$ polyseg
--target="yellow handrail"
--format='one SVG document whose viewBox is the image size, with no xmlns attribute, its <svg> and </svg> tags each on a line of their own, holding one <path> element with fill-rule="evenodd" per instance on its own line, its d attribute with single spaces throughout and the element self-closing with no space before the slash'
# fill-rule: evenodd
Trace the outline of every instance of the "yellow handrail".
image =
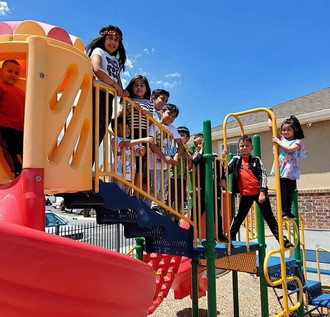
<svg viewBox="0 0 330 317">
<path fill-rule="evenodd" d="M 180 219 L 183 219 L 191 225 L 196 226 L 196 220 L 192 221 L 189 216 L 185 214 L 183 206 L 178 211 L 176 208 L 179 204 L 176 197 L 171 197 L 171 187 L 169 174 L 170 170 L 169 168 L 166 169 L 163 163 L 161 165 L 161 182 L 162 186 L 161 193 L 161 200 L 156 197 L 156 194 L 150 191 L 150 174 L 149 170 L 150 159 L 149 154 L 151 150 L 147 143 L 146 148 L 147 174 L 147 188 L 145 189 L 141 186 L 137 186 L 134 182 L 134 156 L 131 157 L 131 180 L 126 180 L 126 172 L 123 168 L 123 176 L 117 175 L 117 156 L 118 152 L 116 142 L 113 149 L 110 141 L 112 137 L 117 137 L 118 133 L 118 124 L 116 115 L 119 111 L 118 97 L 114 88 L 100 82 L 94 82 L 95 96 L 95 127 L 99 127 L 99 94 L 101 90 L 105 92 L 106 98 L 106 126 L 109 126 L 108 118 L 109 100 L 108 95 L 112 93 L 113 97 L 114 125 L 114 130 L 106 129 L 106 133 L 101 144 L 101 149 L 103 154 L 100 158 L 99 151 L 99 133 L 98 128 L 95 128 L 94 139 L 95 174 L 94 183 L 94 190 L 99 191 L 99 180 L 111 182 L 113 178 L 119 180 L 137 193 L 139 193 L 144 197 L 157 202 L 160 207 L 167 213 L 171 214 Z M 133 101 L 128 98 L 122 98 L 122 104 L 128 105 L 122 108 L 123 121 L 126 122 L 127 115 L 131 112 L 131 132 L 134 125 L 134 117 L 133 113 L 139 111 L 139 122 L 141 123 L 142 116 L 139 109 Z M 149 115 L 146 115 L 147 130 L 149 130 L 151 124 L 169 139 L 174 137 L 168 130 Z M 164 181 L 165 173 L 167 173 L 169 182 L 168 192 L 169 194 L 167 202 L 165 198 Z M 174 169 L 174 177 L 177 178 L 177 168 L 184 169 L 182 164 Z M 182 192 L 186 190 L 181 182 L 177 189 Z M 189 171 L 186 163 L 187 184 L 189 182 Z M 123 125 L 123 133 L 125 136 L 126 125 Z M 124 167 L 126 163 L 126 158 L 124 154 L 123 160 Z M 191 150 L 185 145 L 185 150 L 191 152 Z M 193 166 L 194 175 L 198 174 Z M 140 185 L 143 177 L 141 174 Z M 141 137 L 141 128 L 139 133 Z M 153 159 L 156 160 L 156 155 Z M 139 169 L 142 170 L 142 165 Z"/>
<path fill-rule="evenodd" d="M 283 294 L 287 294 L 287 283 L 293 280 L 296 280 L 299 290 L 299 295 L 298 302 L 293 306 L 289 308 L 287 296 L 283 296 L 284 311 L 283 311 L 276 316 L 288 316 L 288 312 L 298 309 L 302 302 L 302 285 L 300 281 L 297 277 L 286 277 L 285 251 L 288 251 L 284 247 L 283 220 L 289 232 L 289 222 L 295 227 L 296 232 L 299 232 L 295 222 L 291 220 L 284 220 L 282 217 L 282 211 L 280 191 L 279 163 L 278 158 L 278 147 L 274 142 L 273 145 L 274 165 L 275 173 L 276 188 L 277 214 L 279 233 L 279 240 L 280 248 L 267 253 L 264 263 L 264 269 L 266 281 L 272 286 L 282 285 Z M 227 120 L 232 117 L 237 121 L 241 131 L 242 136 L 244 133 L 243 125 L 239 117 L 249 114 L 259 112 L 266 112 L 268 116 L 272 121 L 272 136 L 277 137 L 277 128 L 275 115 L 272 111 L 266 108 L 257 108 L 250 110 L 229 114 L 225 117 L 223 127 L 223 134 L 224 150 L 227 150 Z M 270 256 L 275 253 L 279 253 L 280 257 L 281 271 L 281 278 L 276 281 L 270 281 L 268 274 L 268 263 Z M 226 155 L 225 167 L 228 176 L 228 161 Z M 293 248 L 297 246 L 297 236 L 295 242 Z M 228 178 L 227 176 L 226 184 L 226 188 L 228 188 Z M 247 241 L 249 238 L 248 231 L 246 235 Z M 230 251 L 230 245 L 229 247 L 229 253 Z M 228 207 L 228 200 L 227 205 Z"/>
<path fill-rule="evenodd" d="M 318 247 L 316 250 L 316 255 L 317 269 L 318 275 L 318 279 L 321 283 L 321 276 L 320 267 L 319 252 L 322 251 L 329 253 L 330 253 L 330 250 L 323 247 Z"/>
</svg>

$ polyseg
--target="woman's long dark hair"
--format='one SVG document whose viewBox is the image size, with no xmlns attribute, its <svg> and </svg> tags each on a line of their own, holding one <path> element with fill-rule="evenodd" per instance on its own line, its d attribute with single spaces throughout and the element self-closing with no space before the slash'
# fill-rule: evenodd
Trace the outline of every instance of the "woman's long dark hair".
<svg viewBox="0 0 330 317">
<path fill-rule="evenodd" d="M 286 125 L 290 125 L 294 131 L 294 138 L 297 139 L 303 139 L 304 137 L 304 135 L 303 130 L 299 121 L 294 115 L 291 115 L 290 118 L 286 119 L 282 124 L 281 127 L 281 131 L 283 126 L 283 125 L 288 124 Z"/>
<path fill-rule="evenodd" d="M 92 40 L 91 43 L 86 46 L 86 52 L 89 57 L 90 57 L 93 50 L 98 47 L 104 50 L 105 50 L 104 42 L 107 34 L 101 35 L 104 32 L 110 31 L 114 31 L 118 33 L 121 37 L 119 43 L 118 49 L 110 55 L 116 56 L 118 52 L 119 54 L 119 59 L 120 67 L 123 71 L 125 70 L 126 54 L 125 49 L 122 42 L 122 36 L 123 38 L 122 32 L 117 26 L 111 25 L 106 25 L 101 29 L 99 33 L 100 35 Z"/>
</svg>

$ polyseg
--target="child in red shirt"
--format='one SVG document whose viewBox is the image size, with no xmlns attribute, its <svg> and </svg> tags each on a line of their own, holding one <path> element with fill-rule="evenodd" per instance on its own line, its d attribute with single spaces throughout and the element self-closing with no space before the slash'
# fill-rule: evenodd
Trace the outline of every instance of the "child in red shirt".
<svg viewBox="0 0 330 317">
<path fill-rule="evenodd" d="M 24 117 L 25 93 L 20 89 L 15 86 L 15 85 L 19 79 L 20 73 L 20 64 L 15 60 L 5 60 L 0 71 L 0 137 L 3 150 L 7 152 L 9 156 L 5 154 L 8 163 L 15 175 L 15 176 L 19 175 L 22 169 L 21 161 L 19 160 L 18 155 L 22 158 L 23 156 L 23 133 Z"/>
<path fill-rule="evenodd" d="M 240 201 L 237 213 L 232 222 L 230 230 L 230 235 L 232 240 L 235 239 L 240 227 L 253 203 L 256 202 L 260 208 L 261 212 L 271 231 L 276 239 L 279 240 L 278 228 L 278 224 L 273 214 L 267 192 L 267 177 L 265 168 L 260 158 L 252 156 L 251 154 L 253 147 L 251 138 L 246 135 L 240 137 L 238 144 L 238 149 L 241 154 L 240 156 L 236 155 L 232 159 L 228 164 L 228 173 L 233 175 L 233 194 L 240 193 Z M 284 235 L 284 246 L 287 248 L 294 246 Z M 224 152 L 223 155 L 227 153 Z"/>
</svg>

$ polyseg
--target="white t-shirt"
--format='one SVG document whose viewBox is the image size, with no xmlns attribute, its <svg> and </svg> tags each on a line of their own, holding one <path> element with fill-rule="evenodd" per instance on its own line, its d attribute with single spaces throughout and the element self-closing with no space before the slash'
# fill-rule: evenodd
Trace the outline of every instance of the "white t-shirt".
<svg viewBox="0 0 330 317">
<path fill-rule="evenodd" d="M 123 141 L 122 137 L 117 136 L 117 140 L 114 136 L 111 140 L 111 148 L 114 156 L 115 158 L 115 145 L 117 142 L 117 172 L 118 176 L 123 177 L 123 167 L 124 160 L 123 158 L 125 154 L 125 170 L 126 172 L 125 179 L 131 181 L 132 170 L 133 171 L 135 172 L 136 168 L 135 160 L 135 153 L 132 154 L 132 147 L 119 147 L 119 144 Z M 116 172 L 115 169 L 115 163 L 113 163 L 112 166 L 112 172 Z M 136 145 L 134 147 L 134 151 L 140 146 Z M 131 160 L 132 155 L 134 156 Z M 128 139 L 125 140 L 128 141 Z M 133 166 L 132 164 L 133 161 Z"/>
<path fill-rule="evenodd" d="M 108 73 L 109 77 L 115 81 L 117 83 L 120 77 L 120 73 L 121 69 L 119 61 L 119 55 L 115 56 L 110 55 L 109 53 L 104 50 L 100 48 L 95 48 L 91 54 L 91 58 L 93 55 L 97 55 L 101 56 L 102 60 L 102 69 L 103 69 Z"/>
<path fill-rule="evenodd" d="M 166 133 L 163 133 L 163 136 L 161 136 L 161 131 L 158 127 L 157 125 L 155 130 L 153 124 L 151 124 L 149 132 L 149 136 L 154 137 L 156 137 L 156 141 L 155 143 L 159 148 L 166 156 L 170 156 L 170 147 L 171 149 L 172 138 L 168 138 Z M 173 134 L 173 136 L 174 140 L 179 139 L 181 139 L 180 135 L 177 130 L 173 125 L 166 125 L 168 126 L 163 125 L 167 130 Z M 154 167 L 154 154 L 151 150 L 150 153 L 150 162 L 149 166 L 153 171 Z M 157 155 L 156 162 L 156 169 L 161 169 L 161 161 L 158 160 L 160 159 Z M 164 170 L 167 170 L 167 165 L 163 160 L 163 166 Z M 161 147 L 161 137 L 163 138 L 163 147 Z"/>
<path fill-rule="evenodd" d="M 154 109 L 153 114 L 153 119 L 154 119 L 158 122 L 160 122 L 162 118 L 162 116 L 161 112 Z"/>
</svg>

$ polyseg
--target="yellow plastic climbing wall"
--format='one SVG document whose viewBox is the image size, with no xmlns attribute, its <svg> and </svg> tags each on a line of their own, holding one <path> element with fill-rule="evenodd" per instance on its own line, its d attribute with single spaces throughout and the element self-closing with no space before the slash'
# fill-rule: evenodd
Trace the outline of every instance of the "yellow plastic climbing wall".
<svg viewBox="0 0 330 317">
<path fill-rule="evenodd" d="M 38 168 L 44 169 L 44 183 L 45 193 L 69 192 L 91 189 L 92 183 L 92 69 L 89 59 L 84 52 L 84 45 L 80 39 L 69 34 L 61 28 L 43 23 L 32 21 L 13 22 L 0 22 L 0 64 L 6 59 L 19 59 L 22 67 L 22 73 L 19 85 L 26 93 L 23 158 L 23 169 Z"/>
</svg>

